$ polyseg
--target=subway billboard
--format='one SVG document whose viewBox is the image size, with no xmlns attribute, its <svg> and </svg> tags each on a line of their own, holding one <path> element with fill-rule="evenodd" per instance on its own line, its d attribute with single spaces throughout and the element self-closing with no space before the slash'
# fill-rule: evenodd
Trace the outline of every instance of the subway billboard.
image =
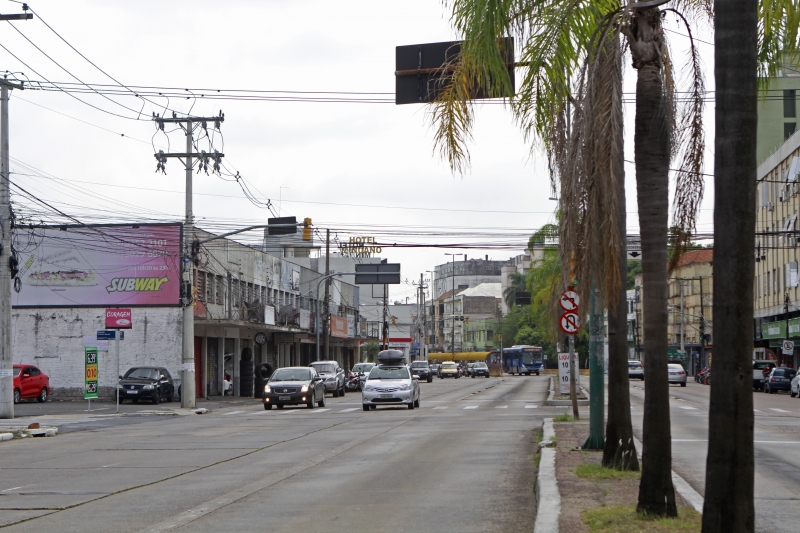
<svg viewBox="0 0 800 533">
<path fill-rule="evenodd" d="M 18 228 L 15 243 L 19 261 L 18 281 L 12 294 L 12 307 L 93 307 L 176 306 L 180 304 L 180 254 L 182 234 L 182 224 L 166 224 L 65 226 Z"/>
</svg>

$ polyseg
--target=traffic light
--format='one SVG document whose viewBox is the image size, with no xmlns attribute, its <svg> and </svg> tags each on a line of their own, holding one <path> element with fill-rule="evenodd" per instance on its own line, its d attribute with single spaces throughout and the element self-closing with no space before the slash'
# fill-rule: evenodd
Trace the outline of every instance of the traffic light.
<svg viewBox="0 0 800 533">
<path fill-rule="evenodd" d="M 396 325 L 396 318 L 397 317 L 393 316 L 392 315 L 391 320 L 392 325 Z"/>
<path fill-rule="evenodd" d="M 304 224 L 302 240 L 306 241 L 312 241 L 312 218 L 304 218 Z"/>
<path fill-rule="evenodd" d="M 469 324 L 469 317 L 465 317 L 465 324 Z"/>
</svg>

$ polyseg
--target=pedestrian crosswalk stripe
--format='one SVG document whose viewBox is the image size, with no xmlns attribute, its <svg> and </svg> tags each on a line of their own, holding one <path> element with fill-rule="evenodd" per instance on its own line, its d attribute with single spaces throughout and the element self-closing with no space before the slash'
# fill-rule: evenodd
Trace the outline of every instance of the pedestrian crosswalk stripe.
<svg viewBox="0 0 800 533">
<path fill-rule="evenodd" d="M 345 409 L 341 411 L 338 411 L 342 413 L 343 413 L 355 411 L 359 408 L 347 408 L 349 409 Z"/>
<path fill-rule="evenodd" d="M 525 405 L 525 408 L 528 409 L 532 408 L 536 408 L 539 406 L 537 405 Z"/>
<path fill-rule="evenodd" d="M 245 412 L 246 411 L 235 411 L 227 413 L 225 413 L 221 416 L 226 416 L 240 414 Z"/>
<path fill-rule="evenodd" d="M 476 409 L 479 407 L 477 406 L 465 406 L 467 407 L 462 408 L 466 410 L 471 409 Z"/>
<path fill-rule="evenodd" d="M 308 412 L 315 412 L 319 413 L 320 412 L 328 411 L 331 409 L 329 408 L 323 408 L 321 409 L 309 409 Z"/>
<path fill-rule="evenodd" d="M 504 406 L 497 406 L 494 408 L 499 409 L 505 409 L 509 407 L 506 405 L 502 405 Z"/>
<path fill-rule="evenodd" d="M 790 412 L 789 411 L 777 408 L 768 408 L 771 410 L 777 412 L 786 413 Z"/>
<path fill-rule="evenodd" d="M 680 408 L 686 410 L 695 410 L 697 409 L 693 407 L 683 406 L 677 406 Z"/>
<path fill-rule="evenodd" d="M 437 406 L 432 409 L 436 410 L 441 410 L 446 409 L 450 406 Z"/>
</svg>

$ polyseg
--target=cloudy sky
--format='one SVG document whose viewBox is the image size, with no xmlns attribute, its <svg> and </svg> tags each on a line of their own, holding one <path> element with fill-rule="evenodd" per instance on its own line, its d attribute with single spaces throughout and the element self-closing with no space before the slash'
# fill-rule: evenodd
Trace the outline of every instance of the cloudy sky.
<svg viewBox="0 0 800 533">
<path fill-rule="evenodd" d="M 470 256 L 503 259 L 522 253 L 528 234 L 554 218 L 548 175 L 542 154 L 526 145 L 503 105 L 484 105 L 478 110 L 469 173 L 454 176 L 432 150 L 432 134 L 423 105 L 393 105 L 395 46 L 456 39 L 441 2 L 433 0 L 329 1 L 94 1 L 34 0 L 30 5 L 41 18 L 2 26 L 0 68 L 32 80 L 116 84 L 88 60 L 124 85 L 192 89 L 196 98 L 151 98 L 145 103 L 133 96 L 104 96 L 35 90 L 13 91 L 10 106 L 12 179 L 32 193 L 83 221 L 176 220 L 184 215 L 184 174 L 177 159 L 167 162 L 167 175 L 157 173 L 152 147 L 183 151 L 186 142 L 179 131 L 157 135 L 150 115 L 169 109 L 207 116 L 225 112 L 222 128 L 226 166 L 232 173 L 239 172 L 259 202 L 270 201 L 280 214 L 311 218 L 318 229 L 331 228 L 338 239 L 346 242 L 351 236 L 376 236 L 377 242 L 449 245 L 500 242 L 510 245 L 509 249 L 385 248 L 381 256 L 402 264 L 403 277 L 413 280 L 447 259 L 444 252 L 465 252 Z M 199 173 L 194 180 L 194 210 L 198 225 L 214 230 L 265 223 L 271 211 L 248 200 L 237 182 Z M 210 100 L 217 89 L 284 91 L 269 94 L 283 100 Z M 627 164 L 629 232 L 638 233 L 633 167 Z M 709 182 L 698 231 L 711 232 L 713 192 Z M 685 32 L 669 20 L 677 61 L 684 59 Z M 376 94 L 342 94 L 337 97 L 381 102 L 320 103 L 307 100 L 336 92 Z M 699 42 L 708 77 L 713 73 L 713 46 Z M 413 285 L 393 287 L 393 299 L 415 298 Z M 713 145 L 713 100 L 707 110 L 708 145 Z M 20 12 L 20 4 L 0 0 L 2 13 Z M 635 78 L 629 68 L 625 91 L 632 91 Z M 86 59 L 72 49 L 41 21 L 42 18 Z M 629 138 L 626 159 L 632 160 L 632 142 Z M 625 104 L 629 125 L 634 106 Z M 711 40 L 709 32 L 700 32 L 700 39 Z M 259 241 L 255 233 L 246 242 Z M 713 168 L 709 155 L 706 172 Z"/>
</svg>

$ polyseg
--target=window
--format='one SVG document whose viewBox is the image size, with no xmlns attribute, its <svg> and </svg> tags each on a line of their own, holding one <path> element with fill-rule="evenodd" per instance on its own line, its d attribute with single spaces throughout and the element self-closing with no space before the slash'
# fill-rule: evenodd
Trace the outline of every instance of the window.
<svg viewBox="0 0 800 533">
<path fill-rule="evenodd" d="M 206 290 L 205 301 L 208 303 L 213 303 L 214 301 L 213 288 L 214 290 L 214 281 L 215 276 L 210 273 L 206 273 Z"/>
<path fill-rule="evenodd" d="M 796 122 L 787 122 L 785 123 L 784 124 L 784 140 L 786 140 L 793 135 L 796 129 Z"/>
<path fill-rule="evenodd" d="M 224 289 L 223 280 L 222 276 L 216 276 L 216 288 L 215 292 L 216 300 L 215 300 L 217 305 L 222 305 L 223 303 Z"/>
<path fill-rule="evenodd" d="M 39 376 L 40 374 L 40 373 L 39 369 L 34 367 L 30 367 L 30 375 L 33 376 Z"/>
<path fill-rule="evenodd" d="M 783 100 L 784 118 L 792 118 L 796 117 L 796 90 L 783 90 Z"/>
</svg>

